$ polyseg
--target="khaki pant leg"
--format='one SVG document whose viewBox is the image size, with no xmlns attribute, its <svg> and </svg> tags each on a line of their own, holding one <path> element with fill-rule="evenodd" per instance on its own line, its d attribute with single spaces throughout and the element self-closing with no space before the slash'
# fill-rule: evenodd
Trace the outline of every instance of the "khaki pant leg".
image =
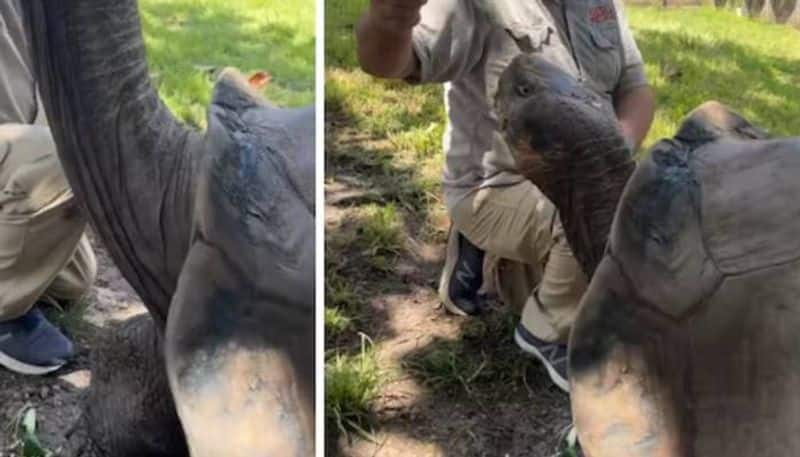
<svg viewBox="0 0 800 457">
<path fill-rule="evenodd" d="M 581 299 L 588 285 L 587 279 L 571 250 L 558 217 L 554 226 L 554 244 L 544 268 L 543 276 L 536 291 L 530 295 L 524 307 L 521 322 L 525 328 L 539 338 L 546 341 L 566 343 L 577 313 Z"/>
<path fill-rule="evenodd" d="M 543 272 L 543 265 L 537 264 L 527 264 L 497 257 L 487 254 L 485 265 L 485 278 L 488 278 L 501 301 L 506 304 L 517 314 L 522 314 L 528 300 L 541 280 Z"/>
<path fill-rule="evenodd" d="M 486 251 L 484 283 L 494 281 L 495 285 L 484 288 L 496 290 L 503 301 L 514 309 L 521 311 L 531 293 L 542 277 L 543 267 L 552 244 L 552 226 L 555 216 L 555 208 L 535 186 L 527 181 L 512 186 L 477 189 L 456 205 L 450 215 L 456 229 L 477 246 Z"/>
<path fill-rule="evenodd" d="M 45 127 L 16 124 L 0 125 L 0 320 L 12 319 L 26 313 L 44 293 L 76 253 L 77 247 L 86 226 L 85 221 L 77 208 L 58 161 L 49 129 Z"/>
<path fill-rule="evenodd" d="M 555 220 L 555 207 L 531 182 L 525 181 L 511 186 L 477 189 L 457 204 L 450 215 L 454 226 L 474 244 L 489 253 L 502 258 L 528 264 L 543 264 L 552 246 L 552 226 Z"/>
<path fill-rule="evenodd" d="M 478 189 L 454 207 L 451 216 L 454 226 L 474 244 L 487 252 L 487 260 L 500 262 L 496 267 L 489 266 L 485 270 L 497 272 L 497 291 L 512 308 L 522 309 L 522 323 L 528 330 L 541 339 L 549 341 L 566 341 L 582 295 L 586 287 L 586 280 L 572 255 L 563 233 L 554 205 L 528 180 L 512 186 Z"/>
<path fill-rule="evenodd" d="M 46 291 L 45 295 L 58 301 L 74 301 L 83 298 L 88 292 L 96 279 L 97 271 L 97 260 L 87 235 L 84 234 L 80 239 L 78 246 L 74 254 L 67 264 L 58 274 Z"/>
</svg>

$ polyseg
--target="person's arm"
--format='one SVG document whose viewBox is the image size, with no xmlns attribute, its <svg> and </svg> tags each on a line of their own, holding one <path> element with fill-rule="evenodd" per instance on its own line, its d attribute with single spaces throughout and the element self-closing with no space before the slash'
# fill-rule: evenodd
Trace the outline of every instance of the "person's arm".
<svg viewBox="0 0 800 457">
<path fill-rule="evenodd" d="M 364 71 L 378 77 L 403 79 L 416 72 L 419 63 L 414 53 L 412 43 L 412 30 L 421 20 L 420 10 L 427 0 L 372 0 L 369 8 L 358 23 L 356 30 L 357 53 L 360 64 Z"/>
<path fill-rule="evenodd" d="M 635 152 L 640 147 L 650 128 L 654 117 L 655 105 L 655 99 L 653 91 L 649 85 L 642 85 L 618 94 L 616 98 L 615 108 L 620 128 Z"/>
<path fill-rule="evenodd" d="M 614 105 L 618 120 L 619 126 L 633 151 L 637 151 L 652 125 L 656 103 L 654 93 L 648 83 L 645 73 L 643 59 L 627 20 L 622 0 L 614 0 L 615 7 L 620 28 L 624 59 L 622 72 L 614 94 Z"/>
</svg>

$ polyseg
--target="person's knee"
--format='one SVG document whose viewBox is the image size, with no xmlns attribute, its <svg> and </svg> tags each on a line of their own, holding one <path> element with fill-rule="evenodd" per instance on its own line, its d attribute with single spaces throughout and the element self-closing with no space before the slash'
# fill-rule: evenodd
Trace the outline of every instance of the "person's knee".
<svg viewBox="0 0 800 457">
<path fill-rule="evenodd" d="M 61 300 L 74 301 L 83 298 L 90 290 L 96 279 L 98 271 L 96 256 L 86 235 L 82 235 L 76 250 L 66 267 L 58 275 L 50 286 L 47 293 L 54 298 Z"/>
</svg>

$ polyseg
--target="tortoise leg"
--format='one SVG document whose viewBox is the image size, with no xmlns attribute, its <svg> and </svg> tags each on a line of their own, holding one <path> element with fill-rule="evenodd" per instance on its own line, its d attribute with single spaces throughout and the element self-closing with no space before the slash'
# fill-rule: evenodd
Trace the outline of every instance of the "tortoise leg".
<svg viewBox="0 0 800 457">
<path fill-rule="evenodd" d="M 684 407 L 686 403 L 681 390 L 686 370 L 684 361 L 680 359 L 680 343 L 673 338 L 674 332 L 668 319 L 648 312 L 636 303 L 624 286 L 613 262 L 607 259 L 602 262 L 586 295 L 572 334 L 570 357 L 570 382 L 572 408 L 581 446 L 587 456 L 596 457 L 643 456 L 654 457 L 689 457 L 686 433 L 690 427 Z"/>
<path fill-rule="evenodd" d="M 131 318 L 109 333 L 101 347 L 92 353 L 93 378 L 87 396 L 83 415 L 70 440 L 71 453 L 66 455 L 91 456 L 137 457 L 180 457 L 189 455 L 168 386 L 160 337 L 151 318 L 146 315 Z"/>
<path fill-rule="evenodd" d="M 299 315 L 300 327 L 293 322 L 296 312 L 290 305 L 281 304 L 283 297 L 273 295 L 263 296 L 251 289 L 253 282 L 241 279 L 242 272 L 231 266 L 228 259 L 213 247 L 199 242 L 193 245 L 182 273 L 169 315 L 167 330 L 167 367 L 178 410 L 193 457 L 264 457 L 271 456 L 306 457 L 314 454 L 313 352 L 314 348 L 313 322 Z M 263 316 L 263 309 L 277 309 L 271 316 Z"/>
</svg>

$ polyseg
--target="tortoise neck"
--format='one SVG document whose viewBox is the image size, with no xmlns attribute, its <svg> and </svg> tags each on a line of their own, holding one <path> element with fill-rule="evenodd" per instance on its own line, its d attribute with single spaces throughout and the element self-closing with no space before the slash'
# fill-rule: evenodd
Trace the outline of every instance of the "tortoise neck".
<svg viewBox="0 0 800 457">
<path fill-rule="evenodd" d="M 203 139 L 179 122 L 161 101 L 150 80 L 136 0 L 29 0 L 23 2 L 30 33 L 39 86 L 61 162 L 72 189 L 84 207 L 98 234 L 123 274 L 143 299 L 158 322 L 163 323 L 190 240 L 196 160 L 193 156 Z"/>
<path fill-rule="evenodd" d="M 576 145 L 572 150 L 545 161 L 548 165 L 540 176 L 539 182 L 533 180 L 553 202 L 558 210 L 567 239 L 576 257 L 587 277 L 591 278 L 604 253 L 617 205 L 625 186 L 635 167 L 629 148 L 621 136 L 616 135 Z"/>
</svg>

